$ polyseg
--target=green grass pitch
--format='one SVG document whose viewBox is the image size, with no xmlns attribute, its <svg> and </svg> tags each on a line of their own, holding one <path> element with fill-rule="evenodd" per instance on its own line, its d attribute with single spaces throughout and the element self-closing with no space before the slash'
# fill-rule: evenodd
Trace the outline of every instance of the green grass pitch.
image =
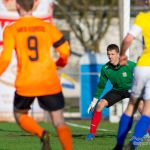
<svg viewBox="0 0 150 150">
<path fill-rule="evenodd" d="M 83 128 L 87 126 L 89 126 L 90 122 L 89 120 L 67 120 L 67 122 L 79 125 L 75 127 L 71 126 L 73 137 L 74 150 L 112 150 L 112 149 L 115 145 L 117 132 L 118 124 L 114 123 L 111 123 L 107 121 L 101 121 L 101 122 L 98 129 L 96 138 L 94 140 L 90 141 L 85 141 L 85 136 L 89 133 L 89 129 Z M 21 130 L 16 123 L 12 123 L 0 122 L 0 150 L 40 150 L 40 140 L 36 137 L 29 134 Z M 51 134 L 51 138 L 50 140 L 52 149 L 55 150 L 60 150 L 62 149 L 56 134 L 55 130 L 50 123 L 46 122 L 48 123 L 40 123 L 43 127 L 47 129 Z M 150 146 L 150 139 L 148 144 L 146 141 L 143 145 L 138 148 L 138 150 L 149 150 Z M 127 140 L 126 138 L 126 144 L 129 140 L 131 134 L 129 132 Z M 106 129 L 109 131 L 101 131 L 101 129 Z"/>
</svg>

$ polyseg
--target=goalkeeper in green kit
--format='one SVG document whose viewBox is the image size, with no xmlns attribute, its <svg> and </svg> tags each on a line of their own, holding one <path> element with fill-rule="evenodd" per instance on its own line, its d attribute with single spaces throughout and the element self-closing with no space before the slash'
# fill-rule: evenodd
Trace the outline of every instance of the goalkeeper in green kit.
<svg viewBox="0 0 150 150">
<path fill-rule="evenodd" d="M 102 109 L 103 111 L 104 107 L 108 107 L 107 108 L 124 99 L 124 98 L 128 98 L 130 97 L 130 93 L 129 91 L 131 87 L 133 76 L 133 71 L 136 64 L 134 62 L 130 61 L 128 61 L 126 65 L 122 66 L 119 63 L 119 48 L 118 46 L 114 44 L 110 44 L 107 48 L 107 54 L 109 61 L 103 66 L 101 70 L 100 81 L 97 86 L 96 92 L 92 101 L 88 108 L 88 113 L 89 113 L 93 110 L 94 110 L 92 119 L 91 120 L 90 133 L 86 136 L 86 140 L 93 140 L 91 139 L 95 138 L 96 132 L 97 127 L 100 122 L 102 114 Z M 113 87 L 112 88 L 109 92 L 102 97 L 100 101 L 99 102 L 99 98 L 103 92 L 103 91 L 108 80 L 110 80 L 111 83 Z"/>
</svg>

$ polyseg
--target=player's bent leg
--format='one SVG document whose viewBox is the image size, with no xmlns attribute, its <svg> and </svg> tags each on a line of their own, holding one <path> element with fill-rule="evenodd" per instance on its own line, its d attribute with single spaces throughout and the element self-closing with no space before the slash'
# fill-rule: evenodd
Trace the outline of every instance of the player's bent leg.
<svg viewBox="0 0 150 150">
<path fill-rule="evenodd" d="M 136 125 L 135 128 L 134 132 L 130 141 L 130 142 L 135 148 L 139 146 L 141 143 L 143 138 L 147 131 L 148 126 L 149 128 L 150 122 L 150 108 L 149 110 L 150 106 L 150 100 L 145 100 L 145 104 L 143 109 L 143 113 Z"/>
<path fill-rule="evenodd" d="M 133 120 L 133 117 L 131 116 L 129 116 L 124 113 L 121 117 L 118 130 L 117 139 L 117 143 L 114 149 L 115 150 L 122 150 L 123 148 L 124 143 L 126 136 L 128 133 L 128 132 L 131 128 Z"/>
<path fill-rule="evenodd" d="M 97 104 L 96 108 L 95 108 L 97 112 L 101 112 L 107 105 L 108 107 L 108 103 L 107 100 L 103 99 L 102 98 L 98 104 Z"/>
<path fill-rule="evenodd" d="M 144 100 L 144 104 L 143 115 L 149 116 L 150 118 L 150 108 L 149 110 L 150 106 L 150 100 L 146 100 L 145 102 Z"/>
<path fill-rule="evenodd" d="M 14 111 L 14 115 L 17 122 L 21 128 L 30 133 L 34 135 L 36 135 L 40 138 L 41 138 L 44 130 L 42 127 L 40 127 L 34 119 L 28 115 L 27 110 L 23 112 L 21 111 Z"/>
<path fill-rule="evenodd" d="M 50 147 L 48 147 L 49 141 L 48 142 L 49 135 L 48 137 L 48 132 L 46 131 L 41 127 L 40 126 L 32 117 L 28 115 L 28 111 L 30 108 L 30 106 L 33 102 L 35 97 L 25 97 L 20 95 L 15 92 L 14 103 L 14 114 L 16 121 L 21 128 L 27 132 L 32 133 L 30 134 L 36 135 L 41 139 L 42 145 L 42 150 L 50 150 Z"/>
<path fill-rule="evenodd" d="M 150 108 L 149 110 L 150 106 L 150 100 L 146 100 L 148 101 L 145 101 L 145 106 L 143 110 L 143 115 L 148 116 L 150 119 Z M 149 137 L 150 135 L 150 124 L 148 127 L 147 133 L 148 131 Z"/>
<path fill-rule="evenodd" d="M 139 103 L 138 108 L 138 110 L 142 116 L 144 105 L 145 105 L 143 100 L 142 99 Z M 146 133 L 145 137 L 149 137 L 150 135 L 150 125 L 147 130 L 147 135 Z"/>
<path fill-rule="evenodd" d="M 60 141 L 62 145 L 64 150 L 73 150 L 72 137 L 72 133 L 70 128 L 65 124 L 62 124 L 58 126 L 57 129 L 57 133 Z"/>
<path fill-rule="evenodd" d="M 50 114 L 52 121 L 53 124 L 56 129 L 58 136 L 63 148 L 63 150 L 73 150 L 72 138 L 72 134 L 71 130 L 65 123 L 63 113 L 63 109 L 58 109 L 60 110 L 52 111 L 51 110 Z"/>
<path fill-rule="evenodd" d="M 132 97 L 131 99 L 130 97 L 129 103 L 128 101 L 128 105 L 124 113 L 129 116 L 133 116 L 134 112 L 137 110 L 137 106 L 135 109 L 135 102 Z"/>
<path fill-rule="evenodd" d="M 21 128 L 27 132 L 32 133 L 30 134 L 36 135 L 38 136 L 42 143 L 42 149 L 40 150 L 50 150 L 49 139 L 49 133 L 41 127 L 38 124 L 32 117 L 28 116 L 28 111 L 26 110 L 22 111 L 14 111 L 14 115 L 17 123 L 18 123 Z"/>
<path fill-rule="evenodd" d="M 92 140 L 94 139 L 96 135 L 96 131 L 99 124 L 101 120 L 102 116 L 102 111 L 104 108 L 105 107 L 109 104 L 108 103 L 105 99 L 102 99 L 97 105 L 94 111 L 93 115 L 91 119 L 90 132 L 86 137 L 86 140 L 89 140 L 87 141 Z"/>
<path fill-rule="evenodd" d="M 94 135 L 93 138 L 96 136 L 96 131 L 99 124 L 101 120 L 102 116 L 102 112 L 100 111 L 101 112 L 94 110 L 93 117 L 92 115 L 90 129 L 90 133 Z M 90 138 L 86 139 L 89 140 L 90 140 Z M 92 138 L 92 137 L 91 136 L 91 138 Z"/>
<path fill-rule="evenodd" d="M 122 150 L 123 148 L 124 143 L 126 136 L 128 132 L 131 128 L 133 120 L 134 105 L 134 101 L 132 100 L 130 100 L 127 107 L 125 111 L 121 117 L 118 130 L 117 139 L 117 143 L 114 149 L 115 150 Z"/>
</svg>

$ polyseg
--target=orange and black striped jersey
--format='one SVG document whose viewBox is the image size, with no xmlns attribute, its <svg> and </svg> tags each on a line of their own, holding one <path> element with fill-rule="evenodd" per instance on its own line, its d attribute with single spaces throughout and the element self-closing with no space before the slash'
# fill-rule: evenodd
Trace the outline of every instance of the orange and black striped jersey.
<svg viewBox="0 0 150 150">
<path fill-rule="evenodd" d="M 3 35 L 3 43 L 4 43 L 2 52 L 0 58 L 0 76 L 4 72 L 11 60 L 12 54 L 13 49 L 15 49 L 17 57 L 17 75 L 15 83 L 16 91 L 19 94 L 23 96 L 39 96 L 51 94 L 56 94 L 62 90 L 59 78 L 57 72 L 56 64 L 50 52 L 50 49 L 53 45 L 59 54 L 62 59 L 67 60 L 70 54 L 70 49 L 68 43 L 64 38 L 61 32 L 57 29 L 53 23 L 49 23 L 45 22 L 40 19 L 33 17 L 22 17 L 12 24 L 8 25 L 5 29 Z"/>
</svg>

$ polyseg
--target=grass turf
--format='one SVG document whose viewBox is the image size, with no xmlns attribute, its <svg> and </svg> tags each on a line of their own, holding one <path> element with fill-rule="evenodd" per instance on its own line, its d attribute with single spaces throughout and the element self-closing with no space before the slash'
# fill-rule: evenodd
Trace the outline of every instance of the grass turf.
<svg viewBox="0 0 150 150">
<path fill-rule="evenodd" d="M 112 130 L 110 131 L 97 131 L 97 135 L 95 139 L 91 141 L 85 141 L 86 136 L 89 132 L 89 130 L 85 128 L 81 128 L 84 126 L 89 126 L 90 122 L 89 120 L 69 120 L 66 122 L 77 124 L 80 126 L 76 127 L 70 126 L 72 130 L 73 136 L 73 138 L 74 150 L 111 150 L 115 145 L 117 132 L 118 124 L 112 123 L 105 121 L 101 121 L 101 122 L 98 129 L 103 129 Z M 40 140 L 36 137 L 29 134 L 21 130 L 16 123 L 12 123 L 2 122 L 0 124 L 0 150 L 40 150 L 41 145 Z M 60 150 L 62 149 L 56 134 L 55 130 L 51 124 L 49 123 L 39 123 L 51 133 L 51 138 L 50 140 L 52 149 L 55 150 Z M 150 138 L 149 140 L 149 144 L 147 141 L 143 143 L 144 144 L 137 149 L 139 150 L 149 150 L 150 144 Z M 128 136 L 126 140 L 126 144 L 129 140 L 129 138 L 131 134 L 128 134 Z"/>
</svg>

